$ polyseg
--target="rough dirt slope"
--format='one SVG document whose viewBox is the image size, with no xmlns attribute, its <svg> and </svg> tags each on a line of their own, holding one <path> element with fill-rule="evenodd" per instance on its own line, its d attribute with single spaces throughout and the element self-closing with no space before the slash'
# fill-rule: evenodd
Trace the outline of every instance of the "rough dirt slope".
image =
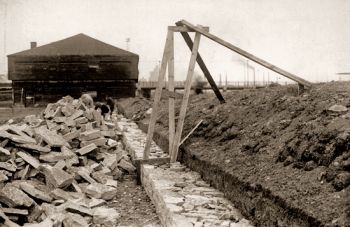
<svg viewBox="0 0 350 227">
<path fill-rule="evenodd" d="M 199 157 L 222 166 L 226 171 L 230 171 L 244 181 L 255 183 L 271 191 L 292 206 L 305 211 L 325 225 L 349 225 L 350 213 L 350 111 L 346 108 L 350 108 L 350 83 L 328 83 L 315 85 L 312 90 L 299 96 L 296 87 L 277 87 L 258 90 L 249 90 L 237 91 L 225 94 L 226 104 L 220 105 L 214 95 L 209 93 L 197 96 L 191 96 L 185 122 L 183 135 L 187 134 L 201 118 L 205 120 L 185 144 Z M 128 115 L 136 120 L 145 120 L 145 112 L 153 103 L 145 99 L 134 98 L 119 101 Z M 157 123 L 157 129 L 166 129 L 168 124 L 167 101 L 163 99 Z M 176 101 L 178 115 L 181 100 Z"/>
</svg>

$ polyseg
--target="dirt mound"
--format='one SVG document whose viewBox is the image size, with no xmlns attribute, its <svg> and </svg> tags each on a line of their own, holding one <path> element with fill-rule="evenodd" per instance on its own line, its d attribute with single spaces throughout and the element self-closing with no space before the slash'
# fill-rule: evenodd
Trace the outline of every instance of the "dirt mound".
<svg viewBox="0 0 350 227">
<path fill-rule="evenodd" d="M 288 200 L 296 206 L 309 211 L 322 219 L 326 223 L 345 225 L 350 213 L 349 195 L 350 187 L 350 110 L 350 83 L 328 83 L 316 85 L 305 94 L 299 95 L 296 87 L 273 87 L 265 89 L 236 91 L 225 94 L 226 103 L 220 105 L 214 95 L 208 93 L 191 97 L 186 117 L 183 135 L 187 134 L 201 118 L 205 120 L 186 143 L 199 157 L 221 165 L 225 168 L 238 173 L 244 179 L 270 189 Z M 139 120 L 144 119 L 143 110 L 150 106 L 149 100 L 129 99 L 120 101 L 130 116 L 137 114 Z M 168 104 L 163 100 L 156 127 L 167 128 L 168 122 Z M 181 99 L 177 100 L 176 105 L 178 114 Z M 130 102 L 136 102 L 140 109 Z"/>
</svg>

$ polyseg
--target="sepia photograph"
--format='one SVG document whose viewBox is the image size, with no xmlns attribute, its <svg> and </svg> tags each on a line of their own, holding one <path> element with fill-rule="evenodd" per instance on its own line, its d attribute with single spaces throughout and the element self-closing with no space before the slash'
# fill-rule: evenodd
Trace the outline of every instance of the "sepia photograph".
<svg viewBox="0 0 350 227">
<path fill-rule="evenodd" d="M 314 227 L 319 226 L 350 227 L 350 0 L 138 0 L 0 0 L 0 227 L 260 227 Z"/>
</svg>

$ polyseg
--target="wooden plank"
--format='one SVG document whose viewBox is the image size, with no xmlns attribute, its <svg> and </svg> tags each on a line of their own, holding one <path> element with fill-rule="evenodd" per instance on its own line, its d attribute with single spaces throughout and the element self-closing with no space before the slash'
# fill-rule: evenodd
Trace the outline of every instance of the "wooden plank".
<svg viewBox="0 0 350 227">
<path fill-rule="evenodd" d="M 175 93 L 174 86 L 174 33 L 171 31 L 169 31 L 170 34 L 169 51 L 168 74 L 168 91 L 172 93 Z M 172 151 L 172 146 L 175 133 L 175 102 L 174 98 L 169 96 L 169 155 L 171 155 Z"/>
<path fill-rule="evenodd" d="M 181 26 L 168 26 L 168 30 L 174 32 L 195 32 L 194 30 L 187 27 Z M 209 32 L 209 27 L 205 26 L 203 27 L 202 27 L 205 31 Z"/>
<path fill-rule="evenodd" d="M 178 25 L 186 26 L 200 33 L 210 39 L 237 53 L 263 66 L 273 71 L 286 77 L 303 85 L 308 88 L 312 85 L 310 82 L 303 79 L 278 67 L 274 65 L 247 52 L 237 47 L 230 43 L 225 41 L 218 37 L 206 31 L 200 27 L 194 25 L 190 23 L 185 20 L 180 21 L 175 24 Z"/>
<path fill-rule="evenodd" d="M 183 141 L 184 143 L 188 138 L 199 126 L 203 121 L 202 118 L 189 133 L 183 138 L 179 144 L 180 147 L 182 143 L 183 145 Z"/>
<path fill-rule="evenodd" d="M 166 72 L 167 65 L 168 61 L 170 48 L 169 47 L 171 36 L 170 32 L 168 32 L 164 49 L 161 66 L 159 73 L 158 80 L 158 84 L 155 93 L 154 100 L 152 108 L 152 112 L 150 122 L 148 127 L 148 131 L 146 141 L 143 157 L 144 159 L 148 159 L 150 151 L 151 144 L 154 132 L 155 125 L 157 117 L 161 95 L 163 84 L 164 79 Z"/>
<path fill-rule="evenodd" d="M 181 106 L 180 111 L 179 117 L 177 125 L 174 139 L 173 143 L 172 150 L 171 162 L 175 162 L 177 158 L 179 144 L 181 139 L 181 136 L 183 128 L 189 97 L 191 89 L 191 85 L 193 77 L 196 60 L 198 52 L 199 45 L 200 39 L 200 33 L 196 32 L 190 60 L 187 76 L 184 94 Z"/>
<path fill-rule="evenodd" d="M 197 62 L 201 69 L 203 73 L 207 79 L 210 85 L 218 99 L 219 99 L 220 103 L 225 103 L 225 101 L 221 93 L 212 77 L 203 60 L 200 54 L 198 52 L 197 58 Z M 193 46 L 193 43 L 191 38 L 187 32 L 181 32 L 181 34 L 190 50 L 192 50 Z M 180 25 L 178 21 L 176 24 L 179 25 Z"/>
</svg>

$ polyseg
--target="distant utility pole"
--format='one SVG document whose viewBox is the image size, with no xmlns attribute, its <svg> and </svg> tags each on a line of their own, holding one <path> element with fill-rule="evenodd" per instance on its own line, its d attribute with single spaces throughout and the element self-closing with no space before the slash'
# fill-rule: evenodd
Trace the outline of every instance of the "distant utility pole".
<svg viewBox="0 0 350 227">
<path fill-rule="evenodd" d="M 129 37 L 127 38 L 126 39 L 126 50 L 129 51 L 129 47 L 130 39 Z"/>
</svg>

